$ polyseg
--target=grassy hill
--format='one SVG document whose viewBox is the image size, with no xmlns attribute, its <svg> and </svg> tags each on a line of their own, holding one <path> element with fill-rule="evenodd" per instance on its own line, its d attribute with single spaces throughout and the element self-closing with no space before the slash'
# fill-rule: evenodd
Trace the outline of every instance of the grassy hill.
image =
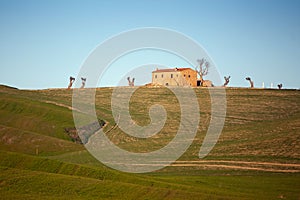
<svg viewBox="0 0 300 200">
<path fill-rule="evenodd" d="M 184 199 L 300 199 L 300 90 L 273 90 L 230 88 L 226 89 L 227 101 L 227 111 L 224 129 L 216 145 L 209 155 L 203 159 L 198 159 L 198 153 L 209 124 L 211 115 L 210 99 L 208 90 L 204 88 L 195 89 L 199 103 L 201 117 L 197 134 L 190 148 L 172 165 L 158 171 L 146 174 L 130 174 L 121 172 L 108 168 L 98 161 L 86 151 L 83 145 L 73 142 L 66 132 L 65 128 L 74 128 L 72 112 L 72 90 L 59 89 L 39 90 L 21 90 L 0 85 L 0 199 Z M 145 88 L 141 87 L 135 92 L 130 102 L 130 111 L 135 124 L 146 125 L 150 122 L 148 111 L 151 105 L 158 103 L 164 106 L 168 114 L 167 121 L 163 129 L 156 135 L 148 139 L 138 139 L 127 135 L 117 128 L 106 134 L 113 142 L 122 148 L 135 152 L 146 152 L 161 148 L 169 142 L 177 132 L 180 115 L 180 107 L 176 98 L 167 88 Z M 111 99 L 112 88 L 98 88 L 96 95 L 96 108 L 97 116 L 107 122 L 105 130 L 109 130 L 114 124 L 111 111 Z"/>
</svg>

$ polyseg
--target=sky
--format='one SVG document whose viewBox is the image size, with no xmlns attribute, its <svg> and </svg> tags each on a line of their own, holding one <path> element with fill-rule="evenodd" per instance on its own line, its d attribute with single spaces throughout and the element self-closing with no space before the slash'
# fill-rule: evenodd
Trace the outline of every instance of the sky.
<svg viewBox="0 0 300 200">
<path fill-rule="evenodd" d="M 221 77 L 231 75 L 229 86 L 236 87 L 248 87 L 249 83 L 245 79 L 247 75 L 251 77 L 256 87 L 262 87 L 262 82 L 266 87 L 275 86 L 281 82 L 284 88 L 300 88 L 300 66 L 299 62 L 300 54 L 300 1 L 294 0 L 165 0 L 84 0 L 0 0 L 0 84 L 8 85 L 22 89 L 66 88 L 68 84 L 70 75 L 76 77 L 85 61 L 94 49 L 109 38 L 122 32 L 145 27 L 157 27 L 177 31 L 193 39 L 205 49 L 216 65 Z M 123 75 L 109 76 L 100 82 L 98 86 L 110 86 L 121 80 Z M 151 81 L 151 69 L 148 77 L 136 77 L 138 84 L 144 84 Z M 175 58 L 168 67 L 186 67 L 185 63 Z M 136 58 L 128 56 L 127 61 L 128 65 L 124 66 L 123 72 L 130 70 L 130 58 Z M 157 63 L 157 57 L 153 57 L 153 63 Z M 163 57 L 163 52 L 158 57 Z"/>
</svg>

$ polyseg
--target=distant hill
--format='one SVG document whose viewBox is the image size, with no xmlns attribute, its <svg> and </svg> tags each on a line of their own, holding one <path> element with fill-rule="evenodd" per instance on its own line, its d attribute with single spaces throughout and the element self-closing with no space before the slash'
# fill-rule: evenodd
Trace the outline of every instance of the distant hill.
<svg viewBox="0 0 300 200">
<path fill-rule="evenodd" d="M 4 89 L 2 88 L 7 89 L 18 89 L 18 88 L 5 85 L 0 84 L 0 88 L 1 88 Z"/>
</svg>

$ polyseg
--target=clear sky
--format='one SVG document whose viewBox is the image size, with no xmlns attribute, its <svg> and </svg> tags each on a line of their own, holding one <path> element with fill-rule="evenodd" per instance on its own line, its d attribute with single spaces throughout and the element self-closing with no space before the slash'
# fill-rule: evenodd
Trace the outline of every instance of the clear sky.
<svg viewBox="0 0 300 200">
<path fill-rule="evenodd" d="M 282 82 L 285 88 L 300 88 L 300 26 L 300 1 L 284 0 L 208 0 L 204 1 L 176 0 L 108 0 L 104 1 L 98 0 L 93 1 L 89 0 L 0 0 L 0 84 L 3 84 L 26 89 L 35 89 L 67 87 L 70 75 L 76 77 L 82 64 L 92 50 L 108 38 L 121 32 L 132 29 L 144 27 L 160 27 L 178 31 L 194 39 L 204 47 L 216 64 L 221 76 L 232 75 L 230 86 L 245 87 L 249 85 L 244 78 L 249 75 L 254 81 L 256 87 L 261 87 L 263 81 L 268 88 L 272 82 L 274 86 Z M 151 73 L 148 80 L 144 81 L 148 83 L 151 79 Z M 111 84 L 104 81 L 103 86 Z"/>
</svg>

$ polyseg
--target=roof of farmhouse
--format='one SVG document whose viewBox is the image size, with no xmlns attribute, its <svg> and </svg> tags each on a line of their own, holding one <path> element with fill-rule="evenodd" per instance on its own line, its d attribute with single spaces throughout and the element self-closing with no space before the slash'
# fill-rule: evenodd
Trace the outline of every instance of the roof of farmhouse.
<svg viewBox="0 0 300 200">
<path fill-rule="evenodd" d="M 151 73 L 169 72 L 171 72 L 182 71 L 192 69 L 190 68 L 170 68 L 168 69 L 157 69 Z"/>
</svg>

